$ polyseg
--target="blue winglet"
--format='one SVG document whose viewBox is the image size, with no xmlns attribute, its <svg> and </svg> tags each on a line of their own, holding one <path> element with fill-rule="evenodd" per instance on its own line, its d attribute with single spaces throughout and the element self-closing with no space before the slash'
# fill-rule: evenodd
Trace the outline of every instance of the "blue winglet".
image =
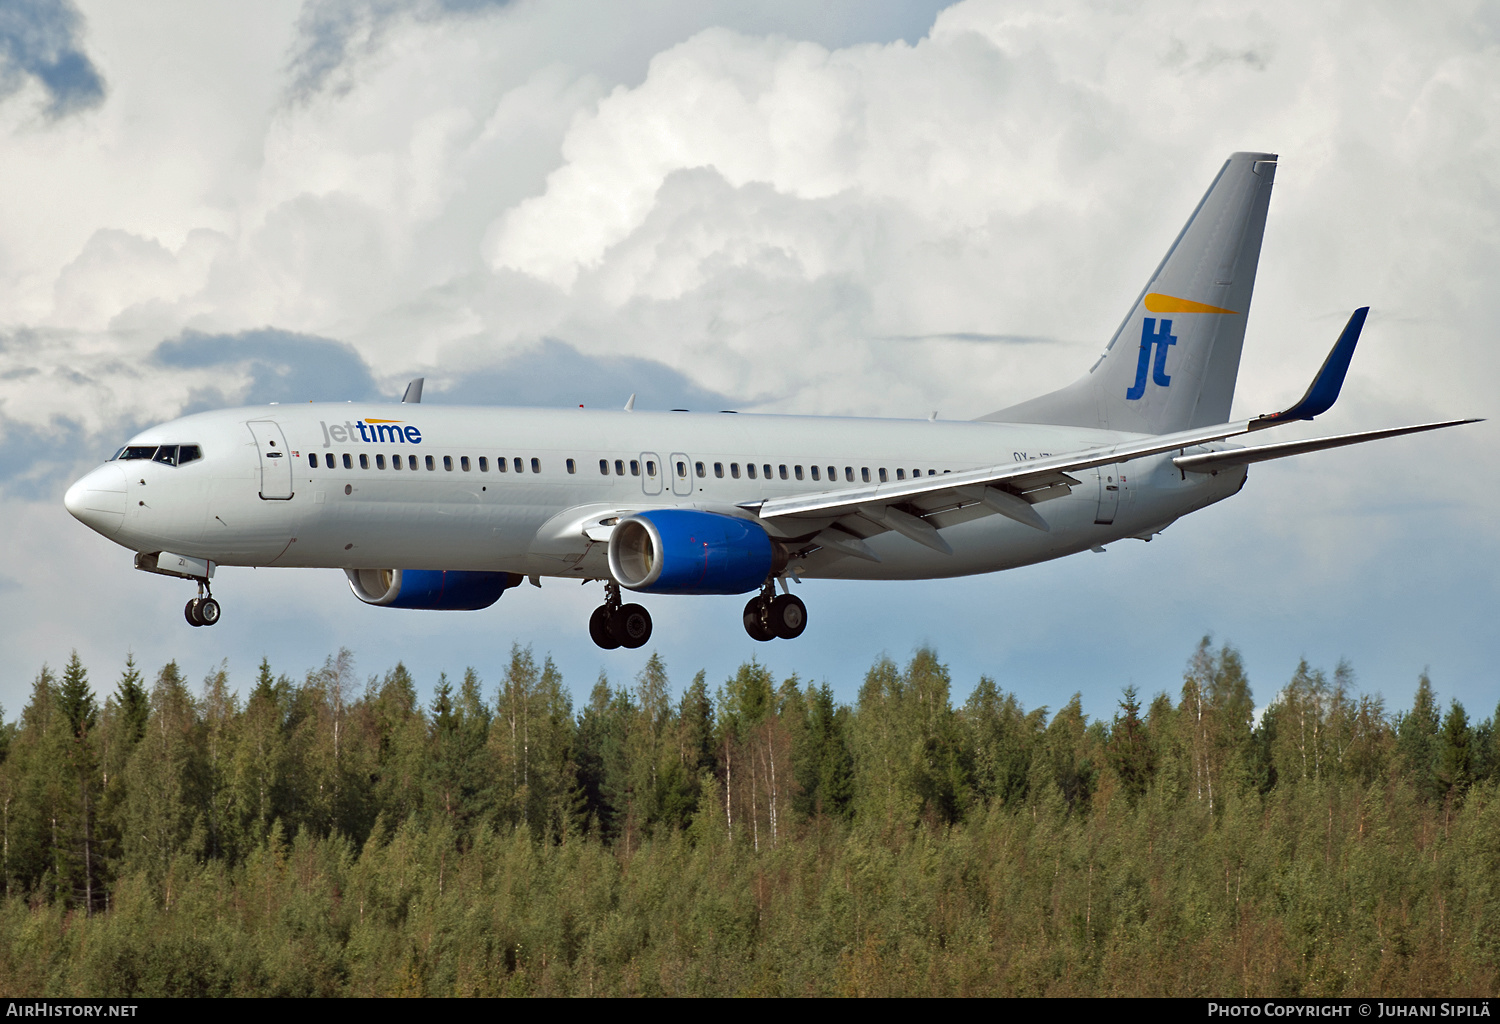
<svg viewBox="0 0 1500 1024">
<path fill-rule="evenodd" d="M 1350 365 L 1353 353 L 1370 308 L 1362 307 L 1355 310 L 1309 388 L 1299 401 L 1284 411 L 1262 416 L 1252 423 L 1252 428 L 1293 420 L 1310 419 L 1330 409 L 1337 399 Z"/>
</svg>

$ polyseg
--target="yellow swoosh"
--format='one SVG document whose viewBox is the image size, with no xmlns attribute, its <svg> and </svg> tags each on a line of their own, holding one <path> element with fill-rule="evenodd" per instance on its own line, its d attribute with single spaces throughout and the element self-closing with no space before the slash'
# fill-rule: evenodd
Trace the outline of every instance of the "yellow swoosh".
<svg viewBox="0 0 1500 1024">
<path fill-rule="evenodd" d="M 1145 296 L 1144 303 L 1146 310 L 1155 313 L 1212 313 L 1238 315 L 1237 311 L 1158 293 L 1151 293 Z"/>
<path fill-rule="evenodd" d="M 369 424 L 393 424 L 405 422 L 399 420 L 381 419 L 367 418 L 363 421 Z"/>
</svg>

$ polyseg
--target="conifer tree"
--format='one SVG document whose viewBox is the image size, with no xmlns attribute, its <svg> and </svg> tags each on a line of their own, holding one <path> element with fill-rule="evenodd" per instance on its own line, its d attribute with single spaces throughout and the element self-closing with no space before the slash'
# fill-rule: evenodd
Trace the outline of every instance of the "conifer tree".
<svg viewBox="0 0 1500 1024">
<path fill-rule="evenodd" d="M 1438 773 L 1440 716 L 1435 696 L 1427 673 L 1423 672 L 1420 677 L 1411 710 L 1398 716 L 1396 724 L 1396 752 L 1403 772 L 1422 795 L 1430 799 L 1440 798 L 1444 792 Z"/>
<path fill-rule="evenodd" d="M 1123 714 L 1115 717 L 1111 728 L 1108 755 L 1110 765 L 1118 778 L 1131 806 L 1135 805 L 1150 786 L 1155 769 L 1155 759 L 1145 724 L 1139 716 L 1140 705 L 1136 688 L 1130 685 L 1125 688 L 1119 706 Z"/>
<path fill-rule="evenodd" d="M 1450 701 L 1450 708 L 1441 725 L 1437 779 L 1447 797 L 1461 802 L 1474 780 L 1474 730 L 1470 727 L 1464 707 L 1456 698 Z"/>
</svg>

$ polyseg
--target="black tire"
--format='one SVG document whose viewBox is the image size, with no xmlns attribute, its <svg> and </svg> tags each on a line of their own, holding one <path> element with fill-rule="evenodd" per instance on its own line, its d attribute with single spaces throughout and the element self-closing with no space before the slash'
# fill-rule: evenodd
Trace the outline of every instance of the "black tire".
<svg viewBox="0 0 1500 1024">
<path fill-rule="evenodd" d="M 217 601 L 209 597 L 198 602 L 197 615 L 202 625 L 207 626 L 215 625 L 219 621 L 221 614 L 221 609 Z"/>
<path fill-rule="evenodd" d="M 610 618 L 609 628 L 612 635 L 626 649 L 635 649 L 643 646 L 649 641 L 652 631 L 652 621 L 648 611 L 643 606 L 636 604 L 628 604 L 620 607 Z"/>
<path fill-rule="evenodd" d="M 788 593 L 777 597 L 771 602 L 767 616 L 770 628 L 778 638 L 789 640 L 795 639 L 803 633 L 807 624 L 807 613 L 805 605 L 800 599 Z"/>
<path fill-rule="evenodd" d="M 598 647 L 608 650 L 616 649 L 621 646 L 620 641 L 615 639 L 609 628 L 610 618 L 608 605 L 601 605 L 592 613 L 589 623 L 589 634 Z"/>
<path fill-rule="evenodd" d="M 191 626 L 200 627 L 204 624 L 197 616 L 197 610 L 199 599 L 195 598 L 187 602 L 184 611 L 186 620 Z"/>
<path fill-rule="evenodd" d="M 753 639 L 760 642 L 767 642 L 775 638 L 774 634 L 769 628 L 766 621 L 766 607 L 761 598 L 757 597 L 750 600 L 745 607 L 743 615 L 743 624 L 748 635 Z"/>
</svg>

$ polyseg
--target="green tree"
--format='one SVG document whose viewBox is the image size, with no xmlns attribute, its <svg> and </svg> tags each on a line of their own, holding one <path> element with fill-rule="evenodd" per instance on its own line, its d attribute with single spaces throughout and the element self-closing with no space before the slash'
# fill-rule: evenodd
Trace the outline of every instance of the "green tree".
<svg viewBox="0 0 1500 1024">
<path fill-rule="evenodd" d="M 59 884 L 71 892 L 72 898 L 91 914 L 101 901 L 101 862 L 96 844 L 96 816 L 101 778 L 95 730 L 98 723 L 99 709 L 84 667 L 74 650 L 64 671 L 57 691 L 58 725 L 66 730 L 62 743 L 72 791 L 58 800 L 57 810 L 63 818 L 60 840 L 64 849 L 58 850 Z"/>
<path fill-rule="evenodd" d="M 1453 699 L 1441 727 L 1437 779 L 1448 797 L 1461 801 L 1474 780 L 1474 730 L 1470 727 L 1465 710 L 1458 700 Z"/>
<path fill-rule="evenodd" d="M 163 879 L 176 856 L 200 854 L 204 841 L 204 770 L 196 706 L 175 662 L 169 662 L 159 673 L 151 693 L 151 715 L 145 735 L 135 749 L 126 770 L 127 795 L 123 844 L 126 870 L 145 872 L 154 880 Z"/>
<path fill-rule="evenodd" d="M 1131 806 L 1135 806 L 1150 786 L 1155 770 L 1155 759 L 1146 725 L 1139 715 L 1141 706 L 1135 686 L 1126 686 L 1119 706 L 1124 715 L 1116 715 L 1111 727 L 1108 754 L 1109 763 L 1118 778 Z"/>
<path fill-rule="evenodd" d="M 965 705 L 963 718 L 968 734 L 967 743 L 975 792 L 982 801 L 1008 804 L 1026 800 L 1033 758 L 1046 725 L 1047 711 L 1045 707 L 1026 713 L 1013 694 L 1001 692 L 990 677 L 983 675 Z"/>
<path fill-rule="evenodd" d="M 1396 753 L 1402 771 L 1422 795 L 1430 799 L 1441 798 L 1445 790 L 1438 776 L 1440 746 L 1439 735 L 1440 715 L 1429 677 L 1424 671 L 1419 679 L 1411 710 L 1398 716 L 1396 723 Z"/>
</svg>

